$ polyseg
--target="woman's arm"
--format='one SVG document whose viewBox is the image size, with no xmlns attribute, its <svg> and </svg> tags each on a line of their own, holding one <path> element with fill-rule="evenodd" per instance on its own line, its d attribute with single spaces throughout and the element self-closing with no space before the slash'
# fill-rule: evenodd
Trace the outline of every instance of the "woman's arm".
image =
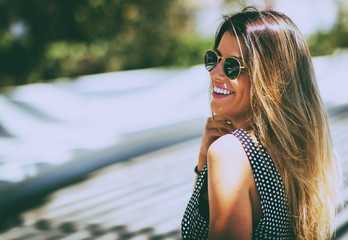
<svg viewBox="0 0 348 240">
<path fill-rule="evenodd" d="M 222 117 L 216 115 L 215 117 L 215 121 L 210 117 L 207 119 L 202 139 L 201 144 L 197 166 L 199 171 L 201 171 L 206 164 L 207 162 L 207 153 L 209 148 L 212 143 L 220 137 L 229 132 L 233 130 L 232 126 L 227 124 L 223 119 Z"/>
<path fill-rule="evenodd" d="M 252 208 L 250 196 L 250 187 L 255 184 L 250 164 L 246 154 L 239 140 L 231 133 L 220 138 L 211 145 L 208 151 L 208 189 L 210 217 L 209 228 L 209 239 L 217 240 L 222 239 L 236 239 L 240 240 L 247 239 L 252 239 Z"/>
</svg>

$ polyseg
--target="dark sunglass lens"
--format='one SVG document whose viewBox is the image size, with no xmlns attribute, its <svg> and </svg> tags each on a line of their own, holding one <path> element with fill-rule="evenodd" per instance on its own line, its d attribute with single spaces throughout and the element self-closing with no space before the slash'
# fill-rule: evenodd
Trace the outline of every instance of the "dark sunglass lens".
<svg viewBox="0 0 348 240">
<path fill-rule="evenodd" d="M 229 79 L 235 79 L 239 76 L 240 72 L 240 64 L 237 59 L 231 58 L 226 58 L 225 62 L 224 63 L 224 71 L 226 75 Z"/>
<path fill-rule="evenodd" d="M 206 68 L 209 72 L 214 69 L 217 65 L 218 61 L 218 58 L 216 54 L 212 51 L 207 51 L 204 56 L 204 63 Z"/>
</svg>

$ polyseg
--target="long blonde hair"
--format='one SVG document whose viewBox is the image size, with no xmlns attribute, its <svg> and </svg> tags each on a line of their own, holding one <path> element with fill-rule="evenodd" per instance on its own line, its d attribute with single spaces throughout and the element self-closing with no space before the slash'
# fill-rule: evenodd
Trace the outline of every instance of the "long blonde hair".
<svg viewBox="0 0 348 240">
<path fill-rule="evenodd" d="M 259 11 L 254 8 L 247 8 L 242 11 L 226 17 L 216 36 L 215 45 L 216 49 L 224 32 L 229 30 L 232 35 L 237 34 L 244 47 L 244 57 L 251 83 L 251 105 L 254 130 L 268 149 L 283 179 L 287 194 L 292 222 L 297 239 L 330 239 L 334 231 L 333 224 L 336 212 L 336 200 L 342 180 L 337 158 L 334 156 L 327 115 L 317 87 L 311 56 L 304 38 L 294 23 L 284 14 L 274 11 Z"/>
</svg>

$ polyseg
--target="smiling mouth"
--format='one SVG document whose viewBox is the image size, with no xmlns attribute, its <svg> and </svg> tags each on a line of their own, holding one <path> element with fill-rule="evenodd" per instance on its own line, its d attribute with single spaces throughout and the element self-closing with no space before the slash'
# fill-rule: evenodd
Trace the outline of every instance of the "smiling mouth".
<svg viewBox="0 0 348 240">
<path fill-rule="evenodd" d="M 226 96 L 234 94 L 234 92 L 229 90 L 225 89 L 215 86 L 214 85 L 213 92 L 214 93 L 222 96 Z"/>
</svg>

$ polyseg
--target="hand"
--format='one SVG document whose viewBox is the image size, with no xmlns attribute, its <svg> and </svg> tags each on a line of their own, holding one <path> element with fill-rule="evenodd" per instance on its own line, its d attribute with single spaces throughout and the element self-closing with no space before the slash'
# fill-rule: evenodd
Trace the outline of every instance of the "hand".
<svg viewBox="0 0 348 240">
<path fill-rule="evenodd" d="M 205 165 L 207 162 L 207 152 L 211 144 L 220 137 L 228 133 L 234 129 L 233 126 L 230 121 L 228 121 L 224 118 L 218 115 L 214 115 L 214 122 L 211 116 L 208 118 L 206 123 L 205 128 L 202 139 L 200 151 L 199 155 L 198 170 L 202 170 Z"/>
</svg>

